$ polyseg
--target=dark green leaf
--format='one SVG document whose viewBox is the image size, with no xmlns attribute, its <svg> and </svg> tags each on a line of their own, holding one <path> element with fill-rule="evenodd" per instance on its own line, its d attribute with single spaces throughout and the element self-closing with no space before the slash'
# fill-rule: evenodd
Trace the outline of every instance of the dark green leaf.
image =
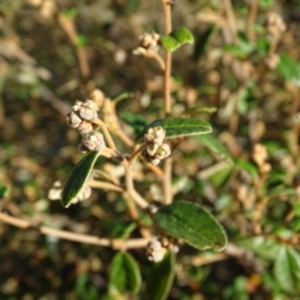
<svg viewBox="0 0 300 300">
<path fill-rule="evenodd" d="M 76 197 L 82 188 L 89 176 L 98 157 L 99 153 L 100 152 L 92 151 L 84 157 L 81 160 L 73 169 L 71 172 L 63 190 L 62 195 L 62 202 L 63 206 L 68 207 L 73 199 Z"/>
<path fill-rule="evenodd" d="M 129 253 L 125 252 L 126 253 L 119 252 L 115 256 L 112 262 L 110 273 L 110 289 L 113 293 L 115 289 L 121 293 L 127 292 L 136 293 L 140 291 L 141 285 L 141 279 L 140 270 L 138 265 L 134 258 Z"/>
<path fill-rule="evenodd" d="M 144 297 L 141 299 L 148 300 L 163 300 L 167 299 L 169 293 L 171 288 L 175 273 L 174 267 L 175 267 L 175 253 L 167 253 L 163 259 L 163 260 L 153 265 L 150 275 L 147 281 L 147 285 Z"/>
<path fill-rule="evenodd" d="M 281 250 L 277 255 L 277 258 L 275 262 L 274 269 L 275 277 L 278 283 L 282 289 L 288 292 L 297 294 L 298 296 L 300 293 L 300 256 L 298 252 L 289 246 L 284 246 Z"/>
<path fill-rule="evenodd" d="M 189 30 L 185 28 L 180 28 L 182 29 L 177 29 L 172 32 L 168 35 L 162 35 L 160 39 L 163 47 L 167 50 L 172 52 L 173 51 L 174 51 L 182 45 L 186 43 L 193 43 L 194 39 L 193 35 Z"/>
<path fill-rule="evenodd" d="M 198 61 L 198 60 L 202 55 L 208 42 L 210 37 L 214 30 L 214 26 L 211 26 L 206 30 L 198 37 L 194 48 L 193 59 L 194 61 Z"/>
<path fill-rule="evenodd" d="M 216 219 L 205 209 L 199 205 L 193 203 L 182 201 L 177 201 L 170 205 L 160 208 L 154 216 L 154 221 L 159 228 L 169 235 L 175 238 L 180 239 L 200 250 L 211 249 L 218 251 L 221 251 L 227 245 L 227 238 L 223 229 Z"/>
<path fill-rule="evenodd" d="M 206 134 L 212 132 L 212 128 L 210 124 L 204 121 L 194 118 L 167 118 L 165 119 L 159 119 L 146 126 L 142 132 L 138 137 L 137 140 L 140 140 L 147 132 L 149 128 L 153 127 L 160 126 L 165 129 L 166 133 L 166 138 L 169 139 L 179 137 L 195 135 Z"/>
<path fill-rule="evenodd" d="M 222 157 L 231 159 L 231 157 L 229 153 L 225 147 L 221 144 L 217 138 L 216 138 L 211 134 L 208 134 L 204 135 L 199 135 L 196 137 L 200 142 L 202 144 L 208 148 L 215 153 L 217 153 L 221 155 Z"/>
<path fill-rule="evenodd" d="M 297 86 L 300 87 L 300 64 L 295 60 L 291 58 L 287 55 L 281 55 L 280 57 L 280 61 L 277 67 L 277 70 L 279 73 L 284 79 L 293 83 Z"/>
</svg>

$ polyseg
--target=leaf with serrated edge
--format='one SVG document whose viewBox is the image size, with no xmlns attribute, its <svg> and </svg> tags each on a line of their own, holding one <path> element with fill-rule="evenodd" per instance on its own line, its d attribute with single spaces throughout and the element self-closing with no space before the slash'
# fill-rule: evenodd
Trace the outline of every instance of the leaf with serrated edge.
<svg viewBox="0 0 300 300">
<path fill-rule="evenodd" d="M 167 132 L 165 138 L 168 139 L 186 136 L 205 134 L 212 132 L 212 128 L 210 124 L 204 121 L 194 118 L 167 118 L 165 119 L 160 119 L 156 120 L 144 128 L 143 132 L 138 136 L 137 140 L 139 140 L 147 133 L 148 129 L 153 127 L 160 126 Z"/>
<path fill-rule="evenodd" d="M 224 249 L 227 243 L 227 238 L 223 229 L 216 219 L 205 209 L 199 205 L 194 203 L 183 201 L 176 201 L 170 205 L 160 208 L 154 216 L 155 224 L 163 231 L 167 234 L 175 238 L 180 239 L 200 250 L 212 249 L 216 251 L 220 251 Z"/>
<path fill-rule="evenodd" d="M 97 159 L 99 155 L 99 152 L 93 151 L 81 159 L 81 160 L 73 169 L 70 174 L 68 179 L 62 192 L 62 202 L 63 206 L 68 207 L 72 201 L 78 194 L 82 188 L 89 176 Z"/>
</svg>

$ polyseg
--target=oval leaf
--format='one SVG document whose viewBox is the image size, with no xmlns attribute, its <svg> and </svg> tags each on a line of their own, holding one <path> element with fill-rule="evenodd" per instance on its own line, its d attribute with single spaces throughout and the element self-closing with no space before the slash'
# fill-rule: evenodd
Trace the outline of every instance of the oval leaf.
<svg viewBox="0 0 300 300">
<path fill-rule="evenodd" d="M 63 206 L 68 207 L 73 199 L 77 196 L 80 191 L 88 178 L 97 159 L 99 155 L 99 152 L 93 151 L 81 159 L 81 160 L 73 169 L 70 174 L 68 179 L 62 192 L 62 202 Z"/>
<path fill-rule="evenodd" d="M 164 300 L 168 297 L 173 281 L 175 273 L 175 253 L 168 253 L 164 256 L 163 260 L 153 265 L 150 275 L 147 281 L 147 285 L 145 295 L 142 299 L 147 300 Z"/>
<path fill-rule="evenodd" d="M 287 55 L 281 55 L 280 57 L 280 61 L 277 67 L 277 70 L 284 79 L 293 83 L 297 86 L 300 87 L 300 65 L 298 62 L 291 58 Z"/>
<path fill-rule="evenodd" d="M 173 51 L 174 51 L 182 45 L 186 43 L 194 43 L 194 37 L 192 33 L 187 29 L 185 28 L 180 28 L 182 29 L 177 29 L 173 31 L 168 35 L 164 35 L 160 38 L 162 46 L 167 50 L 172 52 Z"/>
<path fill-rule="evenodd" d="M 279 253 L 275 262 L 274 269 L 275 277 L 278 283 L 282 289 L 286 291 L 291 293 L 300 294 L 300 256 L 298 252 L 292 248 L 288 246 L 283 247 Z"/>
<path fill-rule="evenodd" d="M 160 126 L 165 129 L 166 133 L 165 138 L 169 139 L 174 138 L 193 135 L 206 134 L 212 132 L 212 128 L 210 124 L 204 121 L 194 118 L 167 118 L 165 119 L 159 119 L 146 126 L 142 132 L 138 137 L 137 140 L 139 140 L 147 133 L 148 129 L 153 127 Z"/>
<path fill-rule="evenodd" d="M 227 245 L 227 238 L 223 229 L 216 219 L 205 209 L 199 205 L 193 203 L 182 201 L 177 201 L 170 205 L 160 208 L 154 216 L 154 220 L 157 226 L 169 235 L 175 238 L 180 239 L 200 250 L 212 249 L 216 251 L 221 251 Z"/>
<path fill-rule="evenodd" d="M 110 289 L 113 293 L 116 290 L 121 293 L 127 292 L 136 293 L 140 291 L 141 285 L 141 276 L 139 267 L 137 263 L 133 257 L 129 253 L 125 253 L 119 252 L 115 256 L 112 263 L 110 271 Z"/>
</svg>

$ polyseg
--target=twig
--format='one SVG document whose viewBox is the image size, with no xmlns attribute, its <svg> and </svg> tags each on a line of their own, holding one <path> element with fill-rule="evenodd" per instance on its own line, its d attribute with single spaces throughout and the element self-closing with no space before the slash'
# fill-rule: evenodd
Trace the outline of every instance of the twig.
<svg viewBox="0 0 300 300">
<path fill-rule="evenodd" d="M 125 191 L 121 186 L 118 186 L 114 184 L 106 182 L 101 182 L 93 179 L 89 179 L 87 183 L 90 187 L 95 188 L 97 188 L 112 191 L 121 192 L 121 193 Z"/>
<path fill-rule="evenodd" d="M 144 248 L 150 240 L 146 238 L 134 239 L 122 240 L 124 239 L 116 239 L 100 238 L 96 236 L 76 233 L 68 231 L 62 230 L 41 226 L 37 226 L 32 224 L 28 221 L 22 220 L 5 214 L 0 211 L 0 221 L 13 226 L 23 229 L 29 229 L 36 230 L 42 234 L 54 236 L 63 239 L 81 243 L 97 245 L 98 246 L 112 247 L 113 249 L 120 250 L 132 248 Z"/>
<path fill-rule="evenodd" d="M 92 122 L 99 126 L 103 133 L 108 144 L 110 148 L 117 151 L 116 145 L 115 144 L 112 138 L 110 133 L 107 128 L 105 124 L 102 120 L 98 119 Z"/>
<path fill-rule="evenodd" d="M 138 193 L 137 192 L 134 187 L 133 180 L 132 170 L 132 166 L 128 161 L 124 160 L 123 163 L 123 164 L 125 168 L 125 175 L 126 189 L 131 198 L 135 201 L 135 203 L 143 209 L 146 209 L 149 205 L 147 201 Z"/>
<path fill-rule="evenodd" d="M 255 39 L 255 32 L 253 28 L 253 26 L 255 22 L 256 17 L 258 9 L 258 0 L 252 0 L 251 3 L 250 9 L 247 21 L 247 36 L 249 40 L 253 42 Z"/>
<path fill-rule="evenodd" d="M 80 72 L 83 78 L 88 78 L 90 74 L 90 70 L 86 53 L 84 47 L 78 45 L 78 35 L 75 28 L 74 21 L 72 18 L 68 17 L 63 14 L 60 13 L 58 16 L 58 21 L 60 25 L 67 35 L 72 44 L 75 48 L 76 49 L 76 53 L 79 65 Z"/>
<path fill-rule="evenodd" d="M 210 177 L 215 174 L 215 173 L 220 171 L 227 167 L 231 166 L 231 165 L 228 161 L 224 160 L 224 161 L 219 162 L 201 171 L 197 174 L 197 178 L 200 179 L 206 179 Z"/>
<path fill-rule="evenodd" d="M 172 55 L 171 51 L 166 51 L 165 61 L 164 78 L 164 92 L 165 112 L 165 117 L 169 116 L 171 112 L 171 103 L 170 86 L 171 66 L 171 61 Z M 165 27 L 165 34 L 170 34 L 172 30 L 171 13 L 171 5 L 169 1 L 170 0 L 162 0 L 163 5 L 164 9 Z"/>
<path fill-rule="evenodd" d="M 237 43 L 237 33 L 235 16 L 233 10 L 231 0 L 223 0 L 223 3 L 225 11 L 227 18 L 228 24 L 232 34 L 232 38 L 234 43 Z"/>
<path fill-rule="evenodd" d="M 150 51 L 152 52 L 145 52 L 143 55 L 147 57 L 155 59 L 159 65 L 162 71 L 165 71 L 165 63 L 160 55 L 155 51 Z"/>
<path fill-rule="evenodd" d="M 165 205 L 171 204 L 173 199 L 172 186 L 171 187 L 172 168 L 172 159 L 173 158 L 169 157 L 165 159 L 164 164 L 164 170 L 163 187 L 164 197 L 163 201 Z"/>
</svg>

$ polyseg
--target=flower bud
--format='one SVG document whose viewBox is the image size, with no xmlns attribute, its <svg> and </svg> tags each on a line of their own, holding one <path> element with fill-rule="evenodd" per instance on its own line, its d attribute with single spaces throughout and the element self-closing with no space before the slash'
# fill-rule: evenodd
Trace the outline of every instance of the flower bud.
<svg viewBox="0 0 300 300">
<path fill-rule="evenodd" d="M 158 240 L 152 240 L 148 243 L 147 250 L 147 256 L 150 261 L 158 262 L 162 260 L 167 251 L 167 249 L 163 247 L 162 246 L 160 241 Z"/>
<path fill-rule="evenodd" d="M 67 115 L 66 119 L 69 125 L 73 128 L 77 128 L 81 124 L 82 120 L 75 112 L 72 112 Z"/>
<path fill-rule="evenodd" d="M 158 42 L 160 38 L 160 36 L 156 33 L 148 34 L 150 33 L 143 33 L 139 38 L 139 47 L 143 48 L 147 50 L 156 50 L 158 47 Z"/>
<path fill-rule="evenodd" d="M 105 147 L 106 147 L 104 139 L 102 134 L 96 131 L 91 131 L 83 136 L 81 143 L 79 146 L 80 151 L 81 151 L 84 153 L 92 151 L 100 151 Z"/>
<path fill-rule="evenodd" d="M 171 153 L 170 146 L 168 144 L 164 144 L 160 146 L 157 150 L 155 154 L 155 158 L 160 159 L 160 160 L 165 158 L 169 156 Z"/>
<path fill-rule="evenodd" d="M 145 134 L 144 139 L 146 143 L 148 143 L 152 142 L 160 145 L 162 144 L 165 137 L 166 132 L 165 131 L 162 127 L 158 126 L 157 127 L 149 128 L 147 134 Z"/>
</svg>

